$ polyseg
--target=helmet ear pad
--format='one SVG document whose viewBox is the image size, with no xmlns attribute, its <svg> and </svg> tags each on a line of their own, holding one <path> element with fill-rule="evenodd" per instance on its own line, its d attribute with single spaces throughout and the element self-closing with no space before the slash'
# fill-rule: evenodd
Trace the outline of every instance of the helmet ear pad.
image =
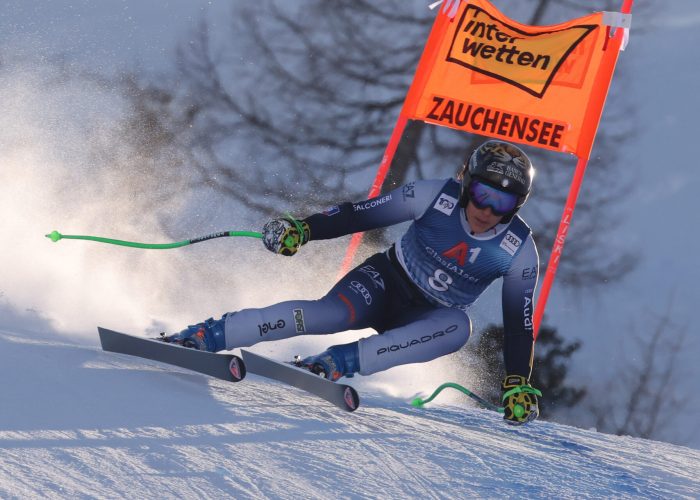
<svg viewBox="0 0 700 500">
<path fill-rule="evenodd" d="M 469 200 L 469 196 L 468 187 L 471 181 L 471 176 L 468 171 L 466 163 L 460 176 L 462 180 L 462 189 L 460 190 L 460 194 L 458 202 L 460 207 L 466 208 Z"/>
</svg>

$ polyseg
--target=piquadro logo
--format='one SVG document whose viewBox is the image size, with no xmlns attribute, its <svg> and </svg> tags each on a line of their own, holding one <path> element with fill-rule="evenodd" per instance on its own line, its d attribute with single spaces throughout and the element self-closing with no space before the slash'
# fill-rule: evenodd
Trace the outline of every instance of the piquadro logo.
<svg viewBox="0 0 700 500">
<path fill-rule="evenodd" d="M 420 337 L 409 340 L 388 346 L 379 348 L 376 352 L 377 356 L 410 348 L 416 345 L 419 345 L 436 340 L 459 329 L 455 323 L 442 330 L 437 331 L 431 334 L 427 334 Z"/>
<path fill-rule="evenodd" d="M 462 65 L 474 71 L 515 86 L 536 97 L 542 97 L 545 93 L 558 71 L 580 43 L 598 27 L 594 25 L 580 25 L 553 31 L 532 30 L 526 31 L 527 27 L 522 26 L 518 28 L 505 23 L 475 5 L 468 5 L 459 22 L 446 59 L 449 62 Z M 587 61 L 580 62 L 587 65 Z"/>
</svg>

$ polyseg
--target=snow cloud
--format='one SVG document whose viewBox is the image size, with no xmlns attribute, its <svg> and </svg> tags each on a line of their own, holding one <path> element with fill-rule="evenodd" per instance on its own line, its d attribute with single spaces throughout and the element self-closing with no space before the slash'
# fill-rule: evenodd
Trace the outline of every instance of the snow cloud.
<svg viewBox="0 0 700 500">
<path fill-rule="evenodd" d="M 125 139 L 124 123 L 128 123 L 128 102 L 117 88 L 97 79 L 69 74 L 54 64 L 38 61 L 0 65 L 0 99 L 5 107 L 0 119 L 0 229 L 0 329 L 71 337 L 82 343 L 97 344 L 96 325 L 140 334 L 176 331 L 189 324 L 241 308 L 265 306 L 286 299 L 317 299 L 333 286 L 347 241 L 343 239 L 306 246 L 303 258 L 279 258 L 266 253 L 256 239 L 222 239 L 174 250 L 143 250 L 70 240 L 52 242 L 44 236 L 55 229 L 64 234 L 88 234 L 136 241 L 161 242 L 185 239 L 219 230 L 256 229 L 260 220 L 253 222 L 238 210 L 220 210 L 215 219 L 231 227 L 209 227 L 205 224 L 218 201 L 208 194 L 185 188 L 184 179 L 168 173 L 168 169 L 146 168 Z M 430 367 L 400 367 L 359 383 L 397 398 L 429 393 L 455 371 L 448 359 L 434 361 Z M 363 331 L 329 336 L 306 337 L 255 346 L 254 351 L 288 360 L 295 354 L 307 355 L 375 332 Z M 366 256 L 379 249 L 364 248 Z"/>
<path fill-rule="evenodd" d="M 134 197 L 134 185 L 140 185 L 140 192 L 157 192 L 159 179 L 140 174 L 129 166 L 129 150 L 119 143 L 119 126 L 125 111 L 125 102 L 118 91 L 88 78 L 72 76 L 57 65 L 40 61 L 6 63 L 0 67 L 0 99 L 4 104 L 0 117 L 0 212 L 4 215 L 0 220 L 0 289 L 4 310 L 21 314 L 1 314 L 0 322 L 17 321 L 28 308 L 51 322 L 56 331 L 94 337 L 94 327 L 98 322 L 117 323 L 126 328 L 144 323 L 151 314 L 158 314 L 163 294 L 159 291 L 177 254 L 155 256 L 147 253 L 65 241 L 53 244 L 43 236 L 55 229 L 67 234 L 89 234 L 118 235 L 125 239 L 142 237 L 163 239 L 155 213 L 147 212 L 143 197 Z M 168 207 L 177 211 L 177 203 Z"/>
</svg>

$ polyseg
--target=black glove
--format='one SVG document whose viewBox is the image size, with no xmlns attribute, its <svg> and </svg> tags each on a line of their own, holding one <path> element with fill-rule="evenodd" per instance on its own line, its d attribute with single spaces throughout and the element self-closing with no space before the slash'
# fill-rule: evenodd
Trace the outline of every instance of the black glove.
<svg viewBox="0 0 700 500">
<path fill-rule="evenodd" d="M 502 402 L 504 406 L 504 419 L 508 423 L 514 425 L 521 425 L 538 418 L 539 414 L 538 400 L 537 396 L 542 396 L 541 391 L 530 386 L 525 377 L 517 375 L 507 375 L 502 382 L 503 397 L 502 395 Z"/>
<path fill-rule="evenodd" d="M 298 221 L 290 217 L 286 218 L 282 218 L 274 219 L 266 223 L 262 230 L 263 238 L 263 242 L 266 248 L 272 252 L 286 256 L 293 256 L 303 244 L 309 241 L 310 237 L 310 230 L 309 225 L 305 222 Z"/>
</svg>

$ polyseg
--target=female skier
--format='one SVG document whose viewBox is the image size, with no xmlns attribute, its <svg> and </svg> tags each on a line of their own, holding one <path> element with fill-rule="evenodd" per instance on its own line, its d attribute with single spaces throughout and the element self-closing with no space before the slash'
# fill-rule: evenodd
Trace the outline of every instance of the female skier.
<svg viewBox="0 0 700 500">
<path fill-rule="evenodd" d="M 502 277 L 502 309 L 505 335 L 503 349 L 506 373 L 502 383 L 506 422 L 520 424 L 536 419 L 539 413 L 537 393 L 529 384 L 533 358 L 533 298 L 538 276 L 538 254 L 529 228 L 517 214 L 530 193 L 534 170 L 528 156 L 518 147 L 498 139 L 483 143 L 468 157 L 458 178 L 411 182 L 384 195 L 357 203 L 347 202 L 299 221 L 289 217 L 274 219 L 263 227 L 263 243 L 268 250 L 286 256 L 294 256 L 301 246 L 313 240 L 329 239 L 413 220 L 404 235 L 386 251 L 375 254 L 344 276 L 325 296 L 317 300 L 292 300 L 261 308 L 247 309 L 224 314 L 220 320 L 209 319 L 164 339 L 190 347 L 214 352 L 302 335 L 334 333 L 349 330 L 372 328 L 378 333 L 348 344 L 330 346 L 325 352 L 297 361 L 298 365 L 334 381 L 357 373 L 368 375 L 402 364 L 425 362 L 455 352 L 467 342 L 472 329 L 467 310 L 493 281 Z M 517 404 L 525 410 L 512 411 Z"/>
</svg>

